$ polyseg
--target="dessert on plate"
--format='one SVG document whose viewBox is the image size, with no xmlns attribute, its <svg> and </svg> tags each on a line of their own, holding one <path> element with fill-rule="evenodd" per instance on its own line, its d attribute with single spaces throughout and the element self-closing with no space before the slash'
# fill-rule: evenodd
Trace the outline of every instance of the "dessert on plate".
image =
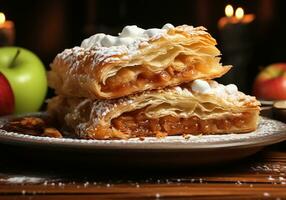
<svg viewBox="0 0 286 200">
<path fill-rule="evenodd" d="M 207 81 L 203 80 L 194 80 L 196 81 L 179 86 L 158 90 L 146 91 L 142 93 L 111 100 L 96 100 L 76 98 L 69 98 L 62 96 L 58 96 L 52 99 L 49 104 L 49 110 L 53 113 L 69 127 L 73 129 L 78 136 L 82 138 L 97 139 L 123 138 L 151 136 L 160 136 L 184 134 L 191 134 L 196 135 L 201 134 L 224 133 L 239 133 L 252 131 L 256 129 L 259 113 L 259 105 L 255 98 L 246 95 L 238 91 L 236 86 L 232 84 L 225 86 L 211 80 Z"/>
<path fill-rule="evenodd" d="M 242 133 L 252 131 L 257 128 L 260 108 L 259 103 L 255 98 L 239 92 L 234 84 L 224 85 L 218 83 L 212 79 L 219 77 L 226 73 L 232 67 L 220 65 L 220 53 L 216 46 L 216 42 L 203 27 L 195 27 L 184 25 L 175 27 L 167 23 L 160 29 L 142 29 L 135 26 L 126 26 L 117 37 L 103 34 L 97 34 L 83 41 L 80 47 L 65 50 L 57 55 L 51 66 L 49 74 L 49 85 L 56 90 L 57 96 L 51 99 L 48 104 L 48 112 L 56 118 L 80 138 L 93 139 L 125 139 L 134 137 L 180 135 L 190 134 L 194 135 L 207 134 Z"/>
</svg>

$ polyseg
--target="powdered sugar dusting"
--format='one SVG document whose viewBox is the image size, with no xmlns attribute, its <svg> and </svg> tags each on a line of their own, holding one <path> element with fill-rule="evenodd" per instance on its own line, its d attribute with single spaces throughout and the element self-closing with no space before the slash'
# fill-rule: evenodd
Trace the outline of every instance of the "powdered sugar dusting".
<svg viewBox="0 0 286 200">
<path fill-rule="evenodd" d="M 80 47 L 75 47 L 71 49 L 66 49 L 61 53 L 57 55 L 57 58 L 66 62 L 72 63 L 81 55 L 79 54 L 84 54 L 84 51 L 91 51 L 91 54 L 94 55 L 93 60 L 94 65 L 102 64 L 106 62 L 115 62 L 119 60 L 118 57 L 120 56 L 125 59 L 128 59 L 133 56 L 139 53 L 139 49 L 144 46 L 148 46 L 149 42 L 160 39 L 162 37 L 167 37 L 169 29 L 174 29 L 180 31 L 182 31 L 191 35 L 204 35 L 208 34 L 205 28 L 201 27 L 194 28 L 193 26 L 184 25 L 175 27 L 171 24 L 167 23 L 161 28 L 153 28 L 145 30 L 134 25 L 124 27 L 122 31 L 118 36 L 114 36 L 108 35 L 102 33 L 96 34 L 86 39 L 82 42 Z"/>
<path fill-rule="evenodd" d="M 107 62 L 106 58 L 107 59 L 113 56 L 118 56 L 126 54 L 128 54 L 128 49 L 124 46 L 114 46 L 110 47 L 106 47 L 96 48 L 95 50 L 96 52 L 93 60 L 93 64 L 96 65 L 104 61 Z M 108 60 L 112 62 L 115 58 L 116 60 L 116 57 Z"/>
<path fill-rule="evenodd" d="M 108 62 L 104 60 L 108 58 L 109 63 L 113 61 L 113 59 L 110 59 L 111 56 L 129 55 L 130 56 L 136 54 L 140 46 L 146 44 L 149 40 L 153 40 L 158 39 L 166 34 L 169 29 L 174 28 L 174 26 L 170 24 L 166 24 L 160 29 L 155 28 L 146 30 L 138 27 L 136 25 L 128 26 L 124 27 L 121 33 L 119 33 L 119 36 L 115 36 L 107 35 L 102 33 L 96 34 L 84 40 L 81 45 L 81 48 L 86 49 L 95 49 L 96 53 L 94 59 L 94 64 L 96 65 L 104 61 Z"/>
<path fill-rule="evenodd" d="M 44 178 L 36 177 L 19 176 L 14 176 L 16 177 L 10 177 L 6 179 L 2 178 L 1 177 L 0 182 L 3 182 L 13 184 L 17 184 L 32 183 L 32 184 L 44 182 L 45 180 Z"/>
</svg>

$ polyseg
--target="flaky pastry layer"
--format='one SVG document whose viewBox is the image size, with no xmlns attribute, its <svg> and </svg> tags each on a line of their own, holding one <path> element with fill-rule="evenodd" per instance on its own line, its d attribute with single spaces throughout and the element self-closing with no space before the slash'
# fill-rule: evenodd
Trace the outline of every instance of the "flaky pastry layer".
<svg viewBox="0 0 286 200">
<path fill-rule="evenodd" d="M 50 100 L 48 107 L 48 112 L 55 116 L 75 132 L 80 138 L 99 139 L 124 139 L 132 137 L 169 135 L 194 134 L 240 133 L 256 130 L 260 108 L 259 107 L 259 102 L 253 97 L 244 94 L 236 90 L 231 86 L 225 86 L 209 79 L 208 84 L 210 88 L 207 92 L 202 92 L 195 90 L 194 83 L 190 83 L 180 86 L 159 90 L 149 91 L 122 98 L 111 100 L 93 100 L 82 98 L 67 98 L 62 96 L 58 96 Z"/>
<path fill-rule="evenodd" d="M 220 52 L 216 47 L 216 40 L 202 27 L 195 28 L 191 26 L 184 25 L 168 29 L 166 33 L 155 37 L 151 37 L 147 40 L 139 40 L 131 46 L 95 47 L 91 48 L 75 47 L 71 49 L 66 49 L 62 53 L 58 54 L 51 65 L 51 70 L 48 75 L 49 86 L 55 89 L 56 94 L 73 97 L 83 97 L 91 99 L 111 99 L 125 96 L 147 90 L 163 88 L 169 86 L 173 86 L 200 78 L 207 79 L 211 79 L 219 77 L 226 73 L 230 68 L 230 66 L 222 66 L 220 62 Z"/>
</svg>

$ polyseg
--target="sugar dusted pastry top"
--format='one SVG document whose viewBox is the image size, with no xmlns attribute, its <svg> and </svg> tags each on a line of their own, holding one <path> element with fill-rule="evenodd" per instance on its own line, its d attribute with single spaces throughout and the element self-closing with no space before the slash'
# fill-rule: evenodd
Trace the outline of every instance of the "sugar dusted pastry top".
<svg viewBox="0 0 286 200">
<path fill-rule="evenodd" d="M 74 97 L 85 97 L 93 99 L 111 99 L 120 97 L 147 90 L 164 88 L 164 87 L 177 85 L 200 78 L 205 79 L 211 79 L 222 76 L 230 69 L 230 66 L 223 67 L 220 62 L 220 51 L 215 47 L 216 43 L 215 39 L 202 27 L 196 27 L 185 25 L 175 27 L 170 24 L 166 24 L 161 29 L 153 28 L 145 30 L 136 26 L 126 26 L 118 36 L 113 36 L 100 33 L 92 36 L 84 40 L 80 47 L 75 47 L 71 49 L 66 49 L 62 53 L 58 54 L 51 65 L 52 70 L 49 73 L 49 85 L 56 90 L 57 94 Z"/>
<path fill-rule="evenodd" d="M 153 39 L 160 37 L 167 33 L 168 30 L 173 28 L 175 27 L 171 24 L 165 24 L 161 29 L 155 28 L 145 30 L 145 29 L 140 28 L 135 25 L 127 26 L 124 27 L 122 31 L 118 36 L 114 36 L 108 35 L 102 33 L 96 34 L 86 39 L 81 43 L 81 47 L 84 48 L 106 47 L 117 46 L 124 46 L 130 50 L 134 50 L 138 48 L 138 44 L 145 42 L 152 38 Z"/>
<path fill-rule="evenodd" d="M 175 115 L 178 117 L 189 117 L 194 115 L 195 107 L 203 105 L 204 109 L 198 116 L 202 119 L 211 118 L 215 115 L 220 114 L 215 112 L 215 108 L 221 109 L 230 114 L 230 113 L 240 111 L 245 111 L 253 109 L 258 111 L 260 103 L 252 96 L 246 95 L 238 90 L 235 84 L 224 85 L 212 80 L 204 80 L 198 79 L 183 86 L 179 86 L 153 91 L 148 91 L 119 99 L 95 102 L 94 112 L 96 110 L 96 118 L 103 118 L 112 110 L 116 110 L 119 105 L 129 105 L 125 111 L 120 110 L 120 112 L 125 112 L 136 109 L 139 109 L 148 105 L 157 106 L 161 104 L 169 104 L 169 107 L 158 107 L 154 110 L 150 109 L 146 114 L 153 118 L 158 118 L 165 115 Z M 190 107 L 189 108 L 188 112 L 180 111 L 174 112 L 174 108 Z"/>
<path fill-rule="evenodd" d="M 132 56 L 139 53 L 140 47 L 148 46 L 151 41 L 157 40 L 162 37 L 168 37 L 168 30 L 175 29 L 187 33 L 191 35 L 202 35 L 211 36 L 206 31 L 207 29 L 201 26 L 196 28 L 192 26 L 184 25 L 175 27 L 171 24 L 167 23 L 161 29 L 157 28 L 143 29 L 135 25 L 126 26 L 121 30 L 123 31 L 117 35 L 119 36 L 114 36 L 102 33 L 96 34 L 88 38 L 83 40 L 80 47 L 74 47 L 75 49 L 74 54 L 83 55 L 84 49 L 95 49 L 97 56 L 94 60 L 95 64 L 102 62 L 109 62 L 118 58 L 112 56 L 121 55 Z M 71 52 L 68 48 L 57 56 L 63 59 L 68 59 Z M 211 37 L 213 43 L 216 44 L 216 41 Z"/>
<path fill-rule="evenodd" d="M 130 110 L 139 109 L 148 105 L 157 106 L 161 104 L 170 104 L 166 107 L 156 107 L 155 111 L 150 108 L 146 115 L 153 118 L 158 118 L 167 115 L 174 115 L 178 117 L 189 117 L 198 114 L 194 112 L 196 107 L 201 105 L 205 109 L 198 115 L 202 119 L 211 118 L 215 115 L 222 114 L 215 112 L 215 109 L 221 109 L 230 114 L 233 112 L 251 110 L 251 109 L 258 110 L 260 103 L 253 97 L 240 92 L 234 84 L 224 85 L 212 80 L 205 81 L 205 80 L 198 79 L 183 86 L 178 86 L 170 88 L 167 88 L 155 91 L 148 91 L 123 98 L 114 100 L 98 101 L 95 104 L 94 111 L 96 111 L 96 118 L 103 118 L 112 110 L 116 110 L 119 105 L 130 105 L 126 108 Z M 174 108 L 179 109 L 177 108 L 187 107 L 191 108 L 189 109 L 174 112 Z M 208 87 L 207 91 L 204 87 Z M 123 111 L 127 113 L 127 110 Z"/>
</svg>

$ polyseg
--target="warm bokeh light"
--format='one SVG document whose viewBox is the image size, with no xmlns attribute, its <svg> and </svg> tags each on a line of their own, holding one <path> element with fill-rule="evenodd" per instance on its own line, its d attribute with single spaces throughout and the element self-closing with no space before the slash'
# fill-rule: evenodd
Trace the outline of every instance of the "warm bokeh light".
<svg viewBox="0 0 286 200">
<path fill-rule="evenodd" d="M 5 21 L 5 17 L 4 13 L 0 12 L 0 24 L 3 24 Z"/>
<path fill-rule="evenodd" d="M 240 7 L 238 7 L 235 12 L 235 17 L 238 19 L 242 19 L 244 16 L 244 10 Z"/>
<path fill-rule="evenodd" d="M 233 16 L 234 12 L 234 9 L 233 8 L 230 4 L 226 6 L 225 9 L 225 14 L 228 18 L 229 17 Z"/>
</svg>

